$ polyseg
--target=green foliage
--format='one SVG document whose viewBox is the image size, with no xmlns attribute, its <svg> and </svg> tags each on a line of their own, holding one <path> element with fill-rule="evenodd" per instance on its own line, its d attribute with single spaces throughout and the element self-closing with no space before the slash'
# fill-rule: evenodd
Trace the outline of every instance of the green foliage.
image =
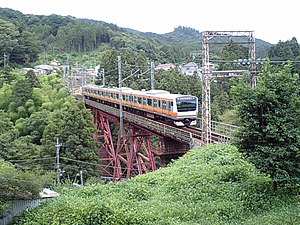
<svg viewBox="0 0 300 225">
<path fill-rule="evenodd" d="M 6 55 L 7 57 L 5 60 L 10 64 L 16 64 L 29 65 L 27 64 L 36 60 L 38 55 L 38 42 L 34 35 L 23 26 L 20 22 L 16 20 L 12 20 L 7 18 L 3 19 L 0 18 L 0 55 Z M 4 60 L 3 57 L 0 61 L 0 64 L 4 65 Z"/>
<path fill-rule="evenodd" d="M 5 156 L 5 152 L 4 149 L 6 149 L 14 139 L 16 134 L 16 131 L 13 126 L 13 123 L 6 113 L 2 110 L 0 110 L 0 150 L 1 148 L 0 154 L 0 158 L 2 158 Z"/>
<path fill-rule="evenodd" d="M 25 169 L 30 169 L 53 170 L 53 159 L 50 158 L 55 156 L 52 151 L 55 146 L 55 137 L 59 137 L 65 142 L 64 151 L 68 153 L 62 155 L 68 158 L 86 161 L 96 164 L 97 160 L 96 151 L 96 144 L 92 137 L 94 129 L 90 112 L 84 108 L 83 104 L 75 99 L 61 84 L 61 80 L 57 74 L 36 76 L 30 72 L 26 73 L 9 71 L 14 75 L 12 80 L 6 80 L 0 91 L 0 115 L 1 121 L 0 138 L 0 156 L 7 160 L 14 160 L 15 164 Z M 86 166 L 84 173 L 86 179 L 90 175 L 96 175 L 98 170 L 96 166 Z M 32 161 L 42 157 L 41 156 L 50 160 L 37 161 Z M 77 164 L 77 173 L 82 164 Z M 65 162 L 62 166 L 67 166 L 71 162 Z M 43 137 L 45 142 L 40 141 Z M 28 160 L 19 162 L 18 160 Z"/>
<path fill-rule="evenodd" d="M 248 65 L 244 66 L 236 64 L 236 62 L 234 65 L 234 60 L 243 59 L 248 59 L 249 57 L 249 47 L 244 47 L 246 46 L 236 44 L 232 41 L 227 45 L 224 46 L 220 55 L 220 59 L 228 62 L 222 62 L 218 64 L 218 70 L 229 70 L 244 69 L 248 69 Z"/>
<path fill-rule="evenodd" d="M 60 156 L 73 160 L 86 161 L 90 163 L 97 163 L 97 154 L 96 156 L 97 145 L 92 135 L 95 130 L 95 125 L 93 125 L 90 111 L 86 109 L 82 103 L 74 99 L 73 99 L 67 107 L 59 110 L 55 110 L 48 118 L 47 124 L 43 133 L 42 143 L 48 147 L 44 148 L 42 155 L 47 157 L 51 156 L 55 156 L 55 148 L 54 144 L 57 137 L 62 144 L 64 144 L 60 152 Z M 81 165 L 83 164 L 73 162 L 71 166 L 76 167 L 77 173 L 82 168 L 84 168 L 86 177 L 96 174 L 96 166 L 86 165 Z M 63 168 L 71 163 L 67 162 L 62 164 Z"/>
<path fill-rule="evenodd" d="M 160 89 L 169 91 L 172 93 L 189 94 L 197 96 L 200 101 L 201 97 L 201 81 L 197 75 L 195 74 L 191 76 L 188 76 L 183 74 L 175 69 L 170 70 L 172 71 L 168 71 L 160 70 L 155 73 L 155 80 L 156 78 L 155 87 L 156 89 Z"/>
<path fill-rule="evenodd" d="M 237 114 L 237 111 L 234 109 L 230 109 L 232 110 L 227 110 L 221 115 L 219 115 L 218 119 L 222 122 L 226 124 L 232 124 L 230 125 L 240 126 L 241 124 L 239 118 Z"/>
<path fill-rule="evenodd" d="M 254 166 L 247 162 L 241 155 L 235 147 L 225 144 L 219 144 L 193 149 L 167 167 L 144 175 L 138 176 L 123 182 L 88 186 L 72 189 L 63 189 L 59 198 L 45 203 L 31 211 L 27 212 L 19 219 L 18 224 L 135 224 L 226 224 L 252 224 L 256 221 L 269 221 L 269 224 L 275 224 L 278 217 L 273 214 L 285 205 L 285 212 L 293 216 L 290 220 L 281 218 L 281 221 L 290 221 L 299 222 L 299 216 L 293 212 L 293 207 L 297 207 L 297 196 L 280 194 L 273 194 L 269 187 L 270 179 L 262 174 L 258 173 Z"/>
<path fill-rule="evenodd" d="M 299 93 L 300 87 L 299 80 L 299 76 L 291 73 L 291 67 L 287 66 L 275 73 L 270 65 L 266 65 L 258 78 L 257 85 L 254 89 L 250 87 L 245 83 L 242 83 L 234 89 L 235 95 L 238 102 L 238 113 L 240 117 L 242 125 L 238 137 L 237 143 L 241 149 L 260 170 L 271 175 L 273 179 L 279 179 L 300 176 L 299 164 L 300 134 L 300 128 L 299 124 L 300 118 L 300 100 Z"/>
<path fill-rule="evenodd" d="M 0 159 L 0 201 L 5 201 L 17 199 L 22 199 L 35 198 L 41 190 L 44 185 L 49 182 L 49 178 L 47 175 L 43 176 L 38 175 L 38 173 L 32 172 L 28 172 L 16 169 L 12 164 L 6 162 L 2 159 Z"/>
<path fill-rule="evenodd" d="M 284 65 L 286 61 L 290 60 L 291 62 L 292 60 L 292 68 L 291 69 L 292 73 L 300 73 L 300 63 L 298 62 L 293 62 L 294 61 L 299 61 L 300 57 L 300 47 L 295 37 L 291 38 L 293 39 L 283 42 L 284 41 L 279 41 L 276 45 L 272 46 L 271 47 L 268 53 L 268 56 L 271 61 L 281 61 L 283 62 L 278 64 L 281 66 Z"/>
</svg>

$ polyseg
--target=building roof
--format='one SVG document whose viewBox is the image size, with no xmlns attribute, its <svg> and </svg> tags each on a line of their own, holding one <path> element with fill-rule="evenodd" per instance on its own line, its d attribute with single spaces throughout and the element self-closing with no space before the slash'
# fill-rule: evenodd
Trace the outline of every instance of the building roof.
<svg viewBox="0 0 300 225">
<path fill-rule="evenodd" d="M 160 64 L 155 67 L 156 70 L 161 69 L 167 70 L 171 69 L 175 67 L 175 65 L 171 63 L 167 63 L 169 64 Z"/>
<path fill-rule="evenodd" d="M 187 68 L 185 67 L 198 67 L 198 65 L 194 62 L 190 62 L 186 64 L 181 67 Z"/>
<path fill-rule="evenodd" d="M 38 69 L 52 71 L 54 70 L 54 67 L 49 65 L 38 65 L 34 67 L 34 69 Z"/>
</svg>

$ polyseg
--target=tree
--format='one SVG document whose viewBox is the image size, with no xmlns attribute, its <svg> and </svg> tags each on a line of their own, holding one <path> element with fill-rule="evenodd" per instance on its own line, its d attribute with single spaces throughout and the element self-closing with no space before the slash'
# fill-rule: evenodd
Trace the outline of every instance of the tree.
<svg viewBox="0 0 300 225">
<path fill-rule="evenodd" d="M 32 96 L 32 89 L 31 85 L 27 79 L 26 79 L 17 80 L 15 84 L 13 85 L 11 98 L 10 100 L 11 102 L 9 106 L 9 110 L 8 110 L 11 115 L 11 119 L 15 120 L 22 117 L 28 117 L 28 113 L 25 107 L 26 103 Z"/>
<path fill-rule="evenodd" d="M 240 69 L 246 66 L 236 65 L 238 64 L 233 64 L 234 60 L 243 59 L 248 59 L 249 57 L 249 50 L 246 46 L 235 44 L 232 40 L 229 44 L 224 46 L 220 55 L 221 60 L 228 61 L 219 63 L 219 70 L 225 70 Z"/>
<path fill-rule="evenodd" d="M 13 126 L 13 123 L 8 116 L 3 110 L 0 110 L 0 151 L 0 158 L 3 158 L 5 155 L 5 151 L 13 140 L 16 134 L 16 132 Z"/>
<path fill-rule="evenodd" d="M 16 199 L 25 199 L 37 197 L 39 193 L 46 183 L 49 182 L 49 177 L 45 176 L 41 176 L 34 172 L 25 172 L 22 170 L 17 169 L 10 163 L 6 162 L 2 159 L 0 159 L 0 202 L 10 201 Z"/>
<path fill-rule="evenodd" d="M 0 54 L 1 56 L 0 61 L 0 65 L 3 66 L 4 66 L 3 56 L 4 54 L 8 56 L 12 53 L 15 47 L 18 43 L 18 39 L 17 38 L 19 34 L 19 32 L 14 24 L 8 21 L 4 20 L 0 18 Z"/>
<path fill-rule="evenodd" d="M 28 81 L 31 87 L 31 88 L 35 88 L 40 87 L 40 84 L 36 75 L 34 71 L 33 70 L 29 70 L 25 75 L 25 77 Z"/>
<path fill-rule="evenodd" d="M 291 73 L 291 65 L 286 66 L 277 72 L 272 72 L 273 68 L 269 65 L 265 65 L 263 70 L 258 78 L 257 86 L 253 89 L 244 83 L 240 83 L 233 91 L 238 103 L 238 111 L 242 124 L 238 134 L 238 138 L 237 143 L 240 148 L 256 166 L 260 171 L 270 174 L 274 181 L 273 186 L 276 190 L 276 179 L 288 179 L 300 177 L 300 169 L 299 165 L 300 161 L 300 97 L 299 92 L 300 88 L 299 75 Z"/>
<path fill-rule="evenodd" d="M 35 112 L 31 114 L 29 118 L 26 119 L 20 128 L 20 135 L 23 136 L 30 135 L 32 138 L 33 143 L 37 144 L 41 144 L 40 141 L 42 137 L 43 133 L 47 123 L 47 119 L 50 112 L 44 109 L 41 111 Z"/>
<path fill-rule="evenodd" d="M 295 37 L 291 38 L 293 39 L 284 42 L 280 41 L 275 45 L 271 47 L 268 53 L 268 55 L 271 61 L 274 60 L 279 61 L 286 61 L 291 60 L 289 61 L 294 61 L 292 64 L 292 68 L 291 68 L 293 72 L 300 73 L 300 63 L 295 61 L 299 61 L 300 57 L 300 47 Z M 284 62 L 283 63 L 280 64 L 284 64 Z"/>
<path fill-rule="evenodd" d="M 77 173 L 82 167 L 86 172 L 86 176 L 95 175 L 97 170 L 96 164 L 98 158 L 96 154 L 97 148 L 97 144 L 93 137 L 93 133 L 95 130 L 95 126 L 92 122 L 92 116 L 89 110 L 86 109 L 82 103 L 74 99 L 69 108 L 55 111 L 48 119 L 48 123 L 43 134 L 42 143 L 47 146 L 43 151 L 42 155 L 47 157 L 51 156 L 55 156 L 55 147 L 56 137 L 63 144 L 60 152 L 60 156 L 72 161 L 66 161 L 62 163 L 62 167 L 70 165 L 77 168 Z M 74 160 L 82 161 L 80 162 L 74 162 Z M 83 160 L 86 164 L 82 164 Z"/>
</svg>

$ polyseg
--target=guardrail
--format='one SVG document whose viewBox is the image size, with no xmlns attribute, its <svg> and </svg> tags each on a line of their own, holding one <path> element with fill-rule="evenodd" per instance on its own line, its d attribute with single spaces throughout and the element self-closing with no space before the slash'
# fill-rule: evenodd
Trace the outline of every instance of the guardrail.
<svg viewBox="0 0 300 225">
<path fill-rule="evenodd" d="M 166 136 L 185 143 L 189 144 L 191 147 L 197 145 L 203 145 L 200 139 L 197 143 L 190 132 L 179 129 L 153 120 L 123 111 L 124 121 L 128 121 L 140 126 L 146 129 L 164 136 Z M 239 128 L 238 126 L 222 123 L 223 122 L 212 121 L 211 124 L 212 133 L 217 134 L 219 137 L 217 142 L 222 142 L 227 141 L 232 138 Z M 108 106 L 88 99 L 84 99 L 86 104 L 99 109 L 105 112 L 118 118 L 119 116 L 119 109 Z M 201 127 L 201 118 L 197 118 L 197 127 Z"/>
<path fill-rule="evenodd" d="M 28 209 L 29 210 L 34 208 L 40 205 L 41 202 L 45 200 L 46 199 L 34 199 L 32 200 L 18 200 L 11 202 L 9 202 L 9 207 L 5 210 L 4 211 L 2 215 L 0 215 L 0 225 L 4 225 L 9 224 L 13 221 L 14 218 L 22 214 L 24 210 Z"/>
<path fill-rule="evenodd" d="M 216 121 L 211 121 L 211 131 L 214 133 L 218 134 L 232 138 L 235 134 L 238 131 L 239 127 L 234 125 L 224 123 Z M 197 127 L 200 128 L 202 127 L 202 123 L 201 118 L 197 118 Z"/>
</svg>

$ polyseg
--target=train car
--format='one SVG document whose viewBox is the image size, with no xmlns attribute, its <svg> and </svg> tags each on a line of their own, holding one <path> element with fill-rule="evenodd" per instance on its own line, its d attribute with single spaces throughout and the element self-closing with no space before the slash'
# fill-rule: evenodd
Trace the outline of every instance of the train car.
<svg viewBox="0 0 300 225">
<path fill-rule="evenodd" d="M 93 85 L 85 85 L 83 88 L 83 95 L 87 98 L 119 109 L 120 100 L 121 101 L 124 111 L 126 111 L 147 117 L 155 120 L 160 121 L 177 126 L 195 126 L 198 113 L 198 98 L 191 95 L 171 94 L 170 92 L 163 90 L 151 90 L 147 91 L 143 90 L 139 91 L 124 87 L 120 89 L 118 88 Z"/>
</svg>

